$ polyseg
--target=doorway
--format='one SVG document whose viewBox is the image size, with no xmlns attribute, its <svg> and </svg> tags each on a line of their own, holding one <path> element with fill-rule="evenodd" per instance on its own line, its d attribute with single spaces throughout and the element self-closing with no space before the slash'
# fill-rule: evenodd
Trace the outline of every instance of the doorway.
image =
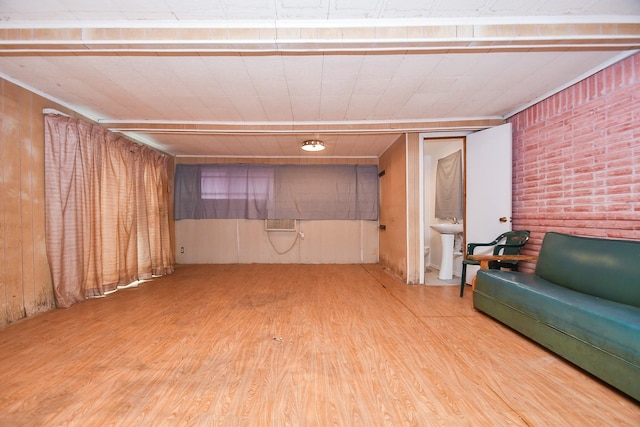
<svg viewBox="0 0 640 427">
<path fill-rule="evenodd" d="M 434 184 L 433 172 L 438 159 L 442 156 L 462 148 L 463 152 L 463 221 L 464 225 L 462 239 L 458 238 L 454 259 L 452 263 L 453 277 L 451 284 L 455 284 L 461 273 L 465 240 L 473 242 L 489 242 L 501 233 L 511 229 L 512 195 L 512 128 L 510 123 L 474 132 L 419 134 L 420 159 L 420 169 L 420 211 L 418 224 L 421 229 L 419 235 L 421 240 L 419 243 L 424 255 L 420 261 L 420 283 L 425 284 L 425 269 L 438 265 L 442 258 L 442 246 L 430 225 L 435 221 Z M 467 268 L 467 281 L 470 282 L 478 269 Z"/>
<path fill-rule="evenodd" d="M 427 285 L 459 285 L 462 266 L 462 234 L 456 234 L 454 240 L 453 258 L 451 267 L 452 273 L 451 278 L 447 279 L 447 275 L 440 277 L 440 269 L 442 265 L 443 253 L 441 234 L 430 227 L 431 224 L 443 222 L 452 222 L 452 219 L 439 218 L 435 216 L 436 181 L 436 174 L 438 161 L 458 151 L 463 150 L 465 135 L 438 136 L 421 135 L 423 154 L 422 158 L 423 170 L 423 215 L 424 255 L 423 278 L 420 282 Z M 465 218 L 456 218 L 458 222 L 463 222 Z M 464 155 L 463 157 L 463 170 L 464 168 Z"/>
</svg>

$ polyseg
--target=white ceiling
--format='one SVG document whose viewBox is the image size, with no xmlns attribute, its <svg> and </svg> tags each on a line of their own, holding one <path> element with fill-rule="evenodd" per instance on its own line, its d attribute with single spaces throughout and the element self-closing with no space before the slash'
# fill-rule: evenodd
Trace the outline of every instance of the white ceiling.
<svg viewBox="0 0 640 427">
<path fill-rule="evenodd" d="M 105 0 L 98 2 L 79 0 L 0 0 L 0 76 L 38 93 L 107 126 L 174 155 L 294 157 L 298 156 L 377 157 L 403 132 L 468 132 L 494 125 L 532 103 L 640 49 L 640 0 L 627 0 L 293 0 Z M 300 141 L 320 137 L 327 145 L 325 152 L 308 154 L 299 151 Z"/>
</svg>

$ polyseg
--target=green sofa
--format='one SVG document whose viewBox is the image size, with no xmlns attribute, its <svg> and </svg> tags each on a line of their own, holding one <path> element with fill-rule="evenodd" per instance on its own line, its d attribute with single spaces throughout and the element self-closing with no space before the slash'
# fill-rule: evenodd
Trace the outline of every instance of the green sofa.
<svg viewBox="0 0 640 427">
<path fill-rule="evenodd" d="M 534 274 L 495 270 L 478 271 L 473 299 L 474 307 L 516 330 L 637 400 L 640 400 L 640 241 L 592 238 L 549 232 L 544 237 Z"/>
</svg>

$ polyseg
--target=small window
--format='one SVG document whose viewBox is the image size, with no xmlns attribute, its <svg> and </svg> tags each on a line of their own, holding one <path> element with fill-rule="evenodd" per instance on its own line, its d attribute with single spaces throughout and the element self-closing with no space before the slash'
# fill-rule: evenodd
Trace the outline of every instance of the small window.
<svg viewBox="0 0 640 427">
<path fill-rule="evenodd" d="M 216 165 L 215 167 L 203 167 L 201 170 L 201 198 L 215 200 L 267 200 L 273 189 L 273 173 L 272 169 L 260 168 L 249 168 L 245 167 Z"/>
</svg>

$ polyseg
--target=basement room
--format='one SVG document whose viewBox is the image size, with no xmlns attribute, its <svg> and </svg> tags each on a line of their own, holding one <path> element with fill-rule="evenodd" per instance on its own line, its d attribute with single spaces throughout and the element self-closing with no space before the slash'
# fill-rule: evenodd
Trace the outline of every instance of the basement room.
<svg viewBox="0 0 640 427">
<path fill-rule="evenodd" d="M 633 0 L 510 2 L 498 0 L 214 0 L 42 1 L 0 1 L 0 185 L 0 426 L 417 426 L 506 425 L 523 426 L 640 425 L 640 101 L 640 2 Z"/>
</svg>

